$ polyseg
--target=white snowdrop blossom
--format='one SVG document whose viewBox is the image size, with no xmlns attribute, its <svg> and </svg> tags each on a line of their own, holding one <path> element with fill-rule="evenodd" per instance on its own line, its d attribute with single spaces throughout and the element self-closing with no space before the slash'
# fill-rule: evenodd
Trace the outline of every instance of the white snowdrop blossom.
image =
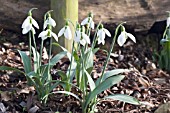
<svg viewBox="0 0 170 113">
<path fill-rule="evenodd" d="M 52 37 L 57 41 L 58 41 L 58 38 L 56 34 L 49 29 L 45 30 L 47 31 L 42 31 L 39 35 L 38 37 L 41 37 L 43 41 L 44 40 L 47 39 L 49 36 L 49 38 Z"/>
<path fill-rule="evenodd" d="M 72 37 L 72 35 L 70 27 L 67 25 L 66 25 L 59 31 L 58 36 L 58 37 L 62 36 L 64 33 L 64 37 L 68 39 L 69 41 Z"/>
<path fill-rule="evenodd" d="M 170 17 L 168 17 L 167 20 L 167 27 L 169 27 L 170 25 Z"/>
<path fill-rule="evenodd" d="M 52 16 L 49 16 L 44 23 L 43 29 L 44 27 L 44 30 L 47 26 L 48 25 L 55 27 L 56 25 L 56 24 L 55 20 L 50 17 Z"/>
<path fill-rule="evenodd" d="M 98 40 L 98 44 L 102 43 L 104 46 L 105 42 L 105 35 L 109 36 L 110 38 L 111 36 L 110 32 L 106 29 L 102 27 L 102 28 L 99 29 L 97 33 Z"/>
<path fill-rule="evenodd" d="M 93 17 L 88 17 L 84 19 L 81 23 L 81 25 L 89 25 L 90 28 L 94 29 L 94 22 L 92 18 Z"/>
<path fill-rule="evenodd" d="M 129 37 L 135 44 L 136 42 L 136 41 L 135 37 L 131 34 L 126 32 L 127 31 L 122 31 L 120 35 L 118 36 L 117 43 L 120 45 L 118 46 L 123 46 L 123 44 L 127 41 L 125 40 Z"/>
<path fill-rule="evenodd" d="M 81 25 L 87 25 L 91 28 L 94 29 L 94 23 L 93 18 L 93 14 L 90 12 L 88 15 L 88 17 L 84 19 L 81 23 Z"/>
<path fill-rule="evenodd" d="M 34 35 L 35 33 L 35 29 L 34 28 L 35 26 L 38 30 L 39 29 L 39 25 L 38 24 L 32 17 L 33 16 L 28 16 L 24 21 L 21 27 L 23 28 L 22 33 L 22 34 L 26 34 L 30 31 L 32 30 L 33 32 Z M 34 26 L 34 27 L 33 28 L 33 26 Z"/>
<path fill-rule="evenodd" d="M 81 30 L 76 30 L 74 38 L 74 41 L 81 44 L 81 45 L 85 46 L 86 43 L 90 44 L 90 40 L 89 36 L 88 36 L 83 32 L 79 31 Z"/>
</svg>

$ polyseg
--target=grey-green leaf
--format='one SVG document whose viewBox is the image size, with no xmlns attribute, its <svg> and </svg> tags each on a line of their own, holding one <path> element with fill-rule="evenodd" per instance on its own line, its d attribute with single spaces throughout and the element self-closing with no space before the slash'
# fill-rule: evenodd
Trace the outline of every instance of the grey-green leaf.
<svg viewBox="0 0 170 113">
<path fill-rule="evenodd" d="M 97 86 L 96 87 L 93 91 L 90 92 L 86 99 L 86 101 L 83 107 L 86 108 L 92 99 L 97 95 L 103 91 L 116 84 L 120 82 L 125 76 L 123 75 L 115 75 L 117 76 L 112 76 L 106 79 L 104 79 L 106 80 L 102 82 Z"/>
<path fill-rule="evenodd" d="M 62 51 L 64 52 L 61 52 L 54 56 L 50 61 L 50 65 L 53 66 L 61 59 L 68 53 L 66 51 Z"/>
<path fill-rule="evenodd" d="M 95 88 L 95 84 L 92 78 L 86 70 L 84 70 L 88 80 L 91 91 L 93 91 Z"/>
<path fill-rule="evenodd" d="M 131 96 L 122 94 L 114 94 L 116 95 L 111 95 L 103 98 L 106 99 L 110 99 L 122 101 L 128 103 L 136 105 L 140 105 L 140 102 L 135 98 Z"/>
<path fill-rule="evenodd" d="M 129 72 L 129 70 L 127 69 L 113 69 L 115 70 L 108 71 L 105 73 L 104 74 L 102 80 L 103 81 L 109 77 L 114 76 L 112 75 L 117 75 L 124 72 Z M 96 84 L 99 84 L 99 80 L 100 80 L 99 78 L 96 82 Z"/>
<path fill-rule="evenodd" d="M 19 53 L 22 59 L 24 66 L 25 73 L 27 73 L 31 72 L 31 63 L 30 59 L 26 54 L 25 52 L 18 50 Z"/>
</svg>

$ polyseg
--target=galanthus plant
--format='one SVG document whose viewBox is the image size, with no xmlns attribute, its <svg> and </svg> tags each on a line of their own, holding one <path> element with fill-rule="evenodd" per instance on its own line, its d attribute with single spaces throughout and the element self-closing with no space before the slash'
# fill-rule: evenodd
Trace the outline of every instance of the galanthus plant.
<svg viewBox="0 0 170 113">
<path fill-rule="evenodd" d="M 158 59 L 159 66 L 161 67 L 161 68 L 166 70 L 170 72 L 170 11 L 169 13 L 168 11 L 169 15 L 167 19 L 166 29 L 165 29 L 162 40 L 159 42 L 161 43 L 163 47 L 160 53 L 161 54 L 158 54 L 159 61 Z"/>
<path fill-rule="evenodd" d="M 137 105 L 141 104 L 139 102 L 139 101 L 132 97 L 127 95 L 118 94 L 112 95 L 105 97 L 102 99 L 98 99 L 97 96 L 99 94 L 103 91 L 109 88 L 113 85 L 120 82 L 125 76 L 121 74 L 121 73 L 130 71 L 127 69 L 117 69 L 109 71 L 105 71 L 112 51 L 118 34 L 117 34 L 119 29 L 123 29 L 121 33 L 118 37 L 119 43 L 117 43 L 121 46 L 124 44 L 128 36 L 135 42 L 136 42 L 135 37 L 131 34 L 126 32 L 122 22 L 116 29 L 112 44 L 106 60 L 104 64 L 101 76 L 95 81 L 93 79 L 91 75 L 93 68 L 93 57 L 95 54 L 99 49 L 100 48 L 94 48 L 96 47 L 96 43 L 99 44 L 105 44 L 105 39 L 106 35 L 111 38 L 111 33 L 106 29 L 103 26 L 103 24 L 99 23 L 96 29 L 95 36 L 94 34 L 93 42 L 91 43 L 89 38 L 90 36 L 91 29 L 93 29 L 94 25 L 92 13 L 90 13 L 87 18 L 82 21 L 80 26 L 77 22 L 75 29 L 73 46 L 72 51 L 72 53 L 69 53 L 65 48 L 61 47 L 64 51 L 67 51 L 67 55 L 70 60 L 70 65 L 66 74 L 65 74 L 60 71 L 59 72 L 60 77 L 61 76 L 62 80 L 70 84 L 67 84 L 63 85 L 66 91 L 71 91 L 71 85 L 70 85 L 73 81 L 74 77 L 75 78 L 77 83 L 76 84 L 77 88 L 81 91 L 81 98 L 77 95 L 70 93 L 71 94 L 80 101 L 82 108 L 82 113 L 92 112 L 96 111 L 96 105 L 104 99 L 111 99 L 118 100 Z M 68 26 L 69 21 L 67 21 L 65 26 L 60 30 L 59 34 L 63 34 L 66 30 L 67 24 Z M 74 43 L 78 43 L 78 47 L 74 49 Z M 63 35 L 67 38 L 68 32 L 65 32 L 67 34 Z M 90 87 L 90 91 L 86 90 Z M 91 46 L 90 48 L 90 44 L 93 44 Z M 57 45 L 58 47 L 58 44 L 54 44 Z"/>
<path fill-rule="evenodd" d="M 45 14 L 44 19 L 44 24 L 43 31 L 37 36 L 41 38 L 41 43 L 40 52 L 38 52 L 35 40 L 35 33 L 34 26 L 37 28 L 39 28 L 38 23 L 33 19 L 32 14 L 32 10 L 36 9 L 34 8 L 29 11 L 28 16 L 24 21 L 22 25 L 23 30 L 22 33 L 25 34 L 29 33 L 29 55 L 28 57 L 24 51 L 22 51 L 18 50 L 21 56 L 23 64 L 24 64 L 24 72 L 17 69 L 5 66 L 1 66 L 0 69 L 1 70 L 14 70 L 22 73 L 26 76 L 28 85 L 33 85 L 38 95 L 38 99 L 44 104 L 47 102 L 48 96 L 52 91 L 59 83 L 61 81 L 53 81 L 50 72 L 51 68 L 62 58 L 67 54 L 66 52 L 62 52 L 56 55 L 52 58 L 51 57 L 52 38 L 54 38 L 57 42 L 58 40 L 58 38 L 56 34 L 52 31 L 52 27 L 55 27 L 56 25 L 55 21 L 51 18 L 51 11 L 49 11 Z M 49 62 L 46 64 L 42 64 L 42 58 L 43 44 L 45 39 L 48 39 L 46 38 L 50 38 L 49 57 Z M 33 44 L 31 43 L 32 41 L 33 39 Z M 33 55 L 33 59 L 32 57 Z"/>
<path fill-rule="evenodd" d="M 14 70 L 22 73 L 26 76 L 28 85 L 32 85 L 34 86 L 40 101 L 45 104 L 47 101 L 49 95 L 57 93 L 63 93 L 67 96 L 69 95 L 73 96 L 80 101 L 82 109 L 82 113 L 95 112 L 96 110 L 96 105 L 100 102 L 105 99 L 111 99 L 118 100 L 137 105 L 141 103 L 133 97 L 127 95 L 117 94 L 107 96 L 102 99 L 97 98 L 98 94 L 116 84 L 120 82 L 125 76 L 121 74 L 121 73 L 130 71 L 127 69 L 118 69 L 107 71 L 106 70 L 107 65 L 116 40 L 118 36 L 118 43 L 121 47 L 125 42 L 128 36 L 130 38 L 136 43 L 135 37 L 131 34 L 127 33 L 122 23 L 117 27 L 115 33 L 110 50 L 107 55 L 107 58 L 103 66 L 101 75 L 95 82 L 91 75 L 93 68 L 93 57 L 100 48 L 96 48 L 96 43 L 105 45 L 105 39 L 106 35 L 111 39 L 111 33 L 104 27 L 102 23 L 99 23 L 96 28 L 93 40 L 91 43 L 90 39 L 90 35 L 91 29 L 94 29 L 93 13 L 89 13 L 88 17 L 83 20 L 80 25 L 77 21 L 76 26 L 67 20 L 65 26 L 61 29 L 57 36 L 51 29 L 56 26 L 56 22 L 52 19 L 51 15 L 51 11 L 48 11 L 44 16 L 44 21 L 43 30 L 38 36 L 41 40 L 40 52 L 38 49 L 35 40 L 35 31 L 34 27 L 39 28 L 38 23 L 34 20 L 32 16 L 32 11 L 36 8 L 34 8 L 29 11 L 28 16 L 24 21 L 22 25 L 22 34 L 29 34 L 29 56 L 23 51 L 17 50 L 21 56 L 24 67 L 24 72 L 17 69 L 5 66 L 1 66 L 0 70 Z M 55 45 L 60 47 L 64 50 L 53 57 L 51 51 L 52 47 L 52 40 L 53 37 L 57 42 L 59 37 L 64 35 L 65 39 L 71 40 L 74 36 L 74 40 L 72 46 L 72 51 L 71 53 L 57 43 L 53 43 Z M 59 75 L 61 76 L 61 80 L 52 80 L 50 70 L 63 56 L 67 56 L 70 61 L 70 64 L 66 73 L 60 70 L 57 70 Z M 42 59 L 42 52 L 44 45 L 44 41 L 48 38 L 50 38 L 49 54 L 48 59 L 49 60 L 47 64 L 43 64 Z M 65 91 L 52 91 L 58 85 L 62 85 Z M 73 87 L 78 89 L 81 92 L 79 96 L 71 92 Z M 75 29 L 74 33 L 71 32 L 70 25 L 73 25 Z M 120 35 L 117 34 L 119 29 L 123 29 Z M 76 79 L 76 84 L 72 84 L 74 79 Z M 75 43 L 77 43 L 77 47 L 75 47 Z M 33 44 L 31 43 L 33 39 Z M 90 91 L 87 89 L 90 88 Z"/>
</svg>

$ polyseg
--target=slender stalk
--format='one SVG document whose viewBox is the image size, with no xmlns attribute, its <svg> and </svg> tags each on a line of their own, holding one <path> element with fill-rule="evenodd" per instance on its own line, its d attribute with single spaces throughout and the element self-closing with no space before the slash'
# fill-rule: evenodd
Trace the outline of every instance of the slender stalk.
<svg viewBox="0 0 170 113">
<path fill-rule="evenodd" d="M 39 66 L 41 66 L 42 54 L 43 50 L 43 46 L 44 40 L 41 40 L 41 42 L 40 53 Z"/>
<path fill-rule="evenodd" d="M 70 82 L 70 77 L 72 65 L 73 58 L 74 46 L 74 42 L 73 40 L 72 47 L 72 53 L 71 57 L 70 66 L 68 77 L 68 79 L 69 77 L 68 82 Z M 68 86 L 68 92 L 70 90 L 70 86 Z"/>
<path fill-rule="evenodd" d="M 29 49 L 30 59 L 31 65 L 32 63 L 32 59 L 31 58 L 32 54 L 31 47 L 31 32 L 29 32 Z"/>
<path fill-rule="evenodd" d="M 93 50 L 95 46 L 97 41 L 97 36 L 96 36 L 100 25 L 101 23 L 100 21 L 96 29 L 96 31 L 94 35 L 92 44 L 92 48 Z"/>
<path fill-rule="evenodd" d="M 108 62 L 110 58 L 110 55 L 113 49 L 116 39 L 119 28 L 121 27 L 123 23 L 122 23 L 118 25 L 116 29 L 114 37 L 112 42 L 111 47 L 106 60 L 104 64 L 104 67 L 102 71 L 102 74 L 99 80 L 100 80 L 99 85 L 101 83 L 103 78 L 104 72 L 107 66 Z"/>
<path fill-rule="evenodd" d="M 51 80 L 50 69 L 50 61 L 52 48 L 52 37 L 50 37 L 50 42 L 49 53 L 48 66 L 48 79 L 46 79 L 50 81 Z"/>
</svg>

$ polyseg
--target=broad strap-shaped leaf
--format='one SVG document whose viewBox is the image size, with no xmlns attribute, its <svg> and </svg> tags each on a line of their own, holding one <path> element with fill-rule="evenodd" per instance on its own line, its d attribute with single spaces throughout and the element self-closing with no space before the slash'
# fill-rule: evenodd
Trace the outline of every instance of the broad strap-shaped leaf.
<svg viewBox="0 0 170 113">
<path fill-rule="evenodd" d="M 68 52 L 65 51 L 61 52 L 54 56 L 50 61 L 50 66 L 54 66 L 58 61 L 64 57 L 67 53 Z"/>
<path fill-rule="evenodd" d="M 128 103 L 136 105 L 140 105 L 140 102 L 135 98 L 131 96 L 122 94 L 116 94 L 114 95 L 110 95 L 103 98 L 106 99 L 110 99 L 122 101 Z"/>
<path fill-rule="evenodd" d="M 57 43 L 53 43 L 53 45 L 58 46 L 64 51 L 67 52 L 67 56 L 71 62 L 71 58 L 72 54 L 66 49 Z"/>
<path fill-rule="evenodd" d="M 117 76 L 112 76 L 106 79 L 104 79 L 106 80 L 102 82 L 97 86 L 96 87 L 93 91 L 92 90 L 86 98 L 86 101 L 83 107 L 85 109 L 86 109 L 91 100 L 97 95 L 101 93 L 103 91 L 120 82 L 125 76 L 123 75 L 115 75 Z"/>
<path fill-rule="evenodd" d="M 21 71 L 18 69 L 6 66 L 0 66 L 0 70 L 9 70 L 19 72 L 25 74 L 23 71 Z"/>
<path fill-rule="evenodd" d="M 71 83 L 74 77 L 75 77 L 77 64 L 75 61 L 72 61 L 72 64 L 69 65 L 68 69 L 66 74 L 68 79 L 70 79 L 70 81 Z M 70 68 L 71 65 L 71 70 Z M 70 71 L 70 72 L 69 73 L 69 71 Z M 70 75 L 69 76 L 69 74 L 70 74 Z"/>
<path fill-rule="evenodd" d="M 127 69 L 113 69 L 115 70 L 108 71 L 104 73 L 102 80 L 103 81 L 109 77 L 114 76 L 112 75 L 117 75 L 124 72 L 129 72 L 129 70 Z M 97 86 L 99 83 L 100 79 L 101 78 L 97 79 L 96 84 Z"/>
<path fill-rule="evenodd" d="M 95 88 L 95 84 L 92 78 L 89 73 L 85 70 L 84 70 L 87 77 L 88 81 L 91 91 L 93 91 Z"/>
<path fill-rule="evenodd" d="M 31 72 L 32 68 L 31 70 L 31 63 L 30 59 L 26 54 L 25 52 L 18 50 L 19 53 L 22 59 L 24 67 L 25 73 L 27 73 Z"/>
<path fill-rule="evenodd" d="M 94 55 L 92 49 L 89 49 L 85 55 L 86 65 L 85 63 L 86 67 L 85 68 L 87 69 L 93 67 L 93 57 Z"/>
<path fill-rule="evenodd" d="M 100 51 L 100 48 L 95 48 L 92 50 L 93 52 L 94 55 L 99 49 Z"/>
</svg>

